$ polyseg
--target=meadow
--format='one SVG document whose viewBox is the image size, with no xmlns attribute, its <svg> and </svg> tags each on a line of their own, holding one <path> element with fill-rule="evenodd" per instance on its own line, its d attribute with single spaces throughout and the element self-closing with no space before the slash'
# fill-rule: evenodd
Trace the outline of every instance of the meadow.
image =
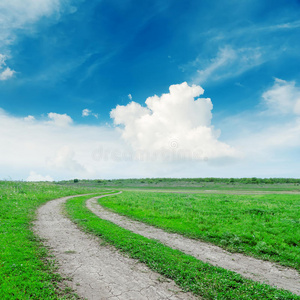
<svg viewBox="0 0 300 300">
<path fill-rule="evenodd" d="M 110 209 L 138 220 L 181 234 L 213 243 L 235 252 L 240 252 L 270 260 L 299 269 L 299 195 L 240 195 L 179 193 L 163 193 L 147 191 L 148 192 L 125 191 L 121 194 L 98 200 L 101 204 Z M 77 299 L 76 294 L 64 285 L 62 277 L 56 273 L 56 264 L 48 249 L 44 247 L 42 241 L 32 230 L 37 208 L 50 200 L 65 196 L 92 193 L 97 195 L 109 193 L 109 189 L 94 181 L 73 181 L 65 183 L 32 183 L 0 181 L 0 299 Z M 205 299 L 300 299 L 300 296 L 246 279 L 236 273 L 204 263 L 188 255 L 165 246 L 157 241 L 145 238 L 97 217 L 86 208 L 85 203 L 89 196 L 70 199 L 66 205 L 67 214 L 83 230 L 100 237 L 104 243 L 108 243 L 130 256 L 141 261 L 157 272 L 173 280 L 185 290 L 191 291 Z M 134 181 L 135 188 L 145 189 Z M 166 183 L 166 188 L 170 189 L 170 184 Z"/>
<path fill-rule="evenodd" d="M 43 247 L 42 242 L 32 231 L 32 223 L 35 217 L 35 213 L 37 208 L 44 203 L 49 200 L 65 196 L 79 194 L 95 192 L 95 189 L 85 188 L 67 187 L 44 183 L 35 183 L 13 182 L 1 181 L 0 184 L 0 299 L 73 299 L 77 297 L 67 288 L 61 285 L 62 277 L 55 273 L 55 264 L 53 258 L 49 258 L 49 253 L 47 249 Z"/>
<path fill-rule="evenodd" d="M 140 189 L 145 190 L 174 190 L 178 191 L 183 190 L 196 191 L 194 192 L 201 191 L 202 192 L 207 190 L 220 191 L 245 191 L 258 192 L 281 191 L 300 192 L 300 179 L 288 178 L 259 178 L 253 177 L 251 178 L 149 178 L 133 179 L 93 180 L 80 180 L 76 179 L 67 181 L 61 181 L 56 183 L 59 185 L 64 185 L 77 186 L 110 188 L 126 190 L 136 190 Z"/>
<path fill-rule="evenodd" d="M 191 238 L 198 239 L 218 245 L 232 252 L 242 252 L 260 258 L 277 262 L 283 265 L 292 267 L 300 271 L 300 195 L 294 195 L 276 194 L 264 195 L 239 195 L 217 194 L 190 194 L 139 192 L 125 192 L 119 195 L 98 200 L 105 207 L 132 218 L 164 229 L 171 232 L 176 232 Z"/>
<path fill-rule="evenodd" d="M 300 299 L 300 296 L 297 296 L 287 291 L 281 290 L 244 278 L 240 275 L 234 272 L 205 263 L 181 252 L 170 248 L 155 240 L 149 239 L 122 228 L 108 221 L 100 219 L 89 210 L 85 206 L 86 197 L 80 197 L 68 200 L 66 204 L 66 210 L 70 218 L 83 230 L 93 234 L 101 238 L 105 243 L 110 244 L 131 257 L 145 263 L 148 267 L 166 277 L 173 280 L 186 291 L 190 291 L 204 299 L 271 299 Z M 114 198 L 119 196 L 111 196 L 105 199 Z"/>
</svg>

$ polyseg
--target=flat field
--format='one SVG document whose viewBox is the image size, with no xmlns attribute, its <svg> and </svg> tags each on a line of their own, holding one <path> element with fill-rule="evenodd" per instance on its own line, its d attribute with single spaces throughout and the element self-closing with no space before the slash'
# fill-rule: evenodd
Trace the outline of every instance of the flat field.
<svg viewBox="0 0 300 300">
<path fill-rule="evenodd" d="M 135 190 L 153 190 L 164 191 L 168 190 L 179 191 L 183 191 L 204 192 L 209 191 L 248 192 L 264 192 L 268 193 L 272 191 L 275 192 L 281 192 L 285 191 L 292 192 L 300 192 L 300 179 L 271 178 L 267 179 L 262 179 L 253 177 L 255 178 L 242 178 L 238 179 L 234 178 L 180 178 L 182 179 L 174 178 L 153 178 L 131 179 L 98 180 L 77 180 L 63 181 L 56 183 L 59 185 L 63 185 L 107 188 L 111 188 L 124 190 L 128 189 Z"/>
<path fill-rule="evenodd" d="M 151 192 L 151 188 L 136 185 L 133 191 L 124 191 L 122 194 L 101 199 L 101 204 L 110 209 L 138 220 L 193 238 L 202 240 L 219 245 L 234 252 L 243 252 L 250 255 L 278 262 L 284 265 L 293 267 L 299 271 L 299 242 L 300 238 L 299 233 L 300 198 L 298 194 L 292 195 L 278 194 L 250 195 L 220 194 L 223 190 L 215 189 L 219 194 L 207 194 L 197 188 L 191 189 L 192 193 L 188 193 L 185 187 L 171 187 L 166 182 L 166 188 L 160 187 L 161 192 Z M 105 194 L 109 191 L 96 182 L 43 183 L 31 183 L 0 181 L 0 299 L 76 299 L 77 295 L 63 284 L 63 278 L 56 271 L 55 257 L 49 257 L 49 250 L 43 246 L 43 242 L 32 230 L 37 208 L 50 200 L 65 196 L 90 193 Z M 113 245 L 130 256 L 141 261 L 157 272 L 173 280 L 185 290 L 189 290 L 205 299 L 300 299 L 297 295 L 246 279 L 233 272 L 204 263 L 177 250 L 172 249 L 156 241 L 145 238 L 97 217 L 85 207 L 86 196 L 68 201 L 67 206 L 70 218 L 84 230 L 101 237 L 103 241 Z M 138 192 L 137 189 L 148 190 L 144 192 Z M 177 193 L 179 188 L 186 192 Z M 174 190 L 171 194 L 167 189 Z"/>
<path fill-rule="evenodd" d="M 300 196 L 280 194 L 256 195 L 210 194 L 203 194 L 144 192 L 127 192 L 115 196 L 98 200 L 103 206 L 116 212 L 132 218 L 167 230 L 171 232 L 176 232 L 192 238 L 198 239 L 218 245 L 232 252 L 242 252 L 257 257 L 277 262 L 283 265 L 292 267 L 300 271 Z"/>
<path fill-rule="evenodd" d="M 83 230 L 100 237 L 103 241 L 112 245 L 132 258 L 136 259 L 145 264 L 151 269 L 167 278 L 174 280 L 183 290 L 192 292 L 201 299 L 219 300 L 228 299 L 261 299 L 266 300 L 281 299 L 292 300 L 300 299 L 300 297 L 283 290 L 276 289 L 265 284 L 263 284 L 244 278 L 240 275 L 232 271 L 210 265 L 180 251 L 172 249 L 155 240 L 146 238 L 98 217 L 89 210 L 85 205 L 86 197 L 82 198 L 69 199 L 66 205 L 66 210 L 70 218 Z M 119 199 L 118 196 L 111 196 L 104 199 L 112 198 Z"/>
</svg>

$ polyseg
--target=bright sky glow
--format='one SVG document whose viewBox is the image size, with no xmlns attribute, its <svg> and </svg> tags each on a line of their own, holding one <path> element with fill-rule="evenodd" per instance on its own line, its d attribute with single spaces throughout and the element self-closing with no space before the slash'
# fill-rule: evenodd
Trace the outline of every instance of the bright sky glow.
<svg viewBox="0 0 300 300">
<path fill-rule="evenodd" d="M 234 0 L 224 1 L 168 0 L 164 1 L 110 0 L 11 0 L 0 2 L 0 179 L 56 180 L 74 178 L 182 177 L 299 177 L 300 159 L 300 2 L 296 0 L 286 1 Z"/>
</svg>

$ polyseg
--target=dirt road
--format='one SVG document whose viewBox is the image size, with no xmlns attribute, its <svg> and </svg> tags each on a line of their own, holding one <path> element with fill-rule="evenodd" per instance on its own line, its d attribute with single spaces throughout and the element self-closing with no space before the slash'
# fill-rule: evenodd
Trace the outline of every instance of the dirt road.
<svg viewBox="0 0 300 300">
<path fill-rule="evenodd" d="M 97 203 L 98 196 L 87 201 L 87 207 L 95 214 L 101 218 L 108 220 L 124 228 L 148 238 L 155 239 L 172 248 L 177 249 L 198 259 L 216 266 L 231 270 L 238 273 L 247 278 L 291 291 L 296 294 L 300 295 L 300 275 L 296 270 L 287 268 L 274 263 L 257 259 L 237 253 L 230 253 L 217 246 L 199 241 L 186 238 L 178 234 L 168 233 L 155 227 L 147 225 L 141 222 L 134 221 L 130 219 L 107 210 Z"/>
<path fill-rule="evenodd" d="M 62 206 L 70 197 L 65 197 L 48 202 L 38 209 L 36 222 L 34 224 L 34 230 L 41 238 L 45 239 L 45 243 L 51 250 L 59 264 L 59 273 L 66 277 L 72 278 L 72 281 L 67 282 L 69 286 L 73 288 L 78 295 L 89 300 L 103 300 L 107 299 L 114 300 L 143 300 L 168 299 L 172 300 L 189 299 L 199 299 L 189 293 L 183 293 L 177 285 L 173 282 L 154 272 L 144 265 L 133 259 L 126 257 L 120 253 L 113 247 L 101 244 L 101 239 L 94 237 L 79 230 L 64 214 L 62 210 Z"/>
</svg>

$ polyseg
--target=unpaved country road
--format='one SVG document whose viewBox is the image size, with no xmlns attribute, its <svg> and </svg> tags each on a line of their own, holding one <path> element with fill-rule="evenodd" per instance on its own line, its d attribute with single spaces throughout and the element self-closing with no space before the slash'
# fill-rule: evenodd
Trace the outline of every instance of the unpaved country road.
<svg viewBox="0 0 300 300">
<path fill-rule="evenodd" d="M 136 221 L 130 219 L 107 210 L 97 203 L 97 199 L 101 197 L 95 197 L 87 200 L 87 207 L 96 215 L 103 219 L 108 220 L 124 228 L 148 238 L 155 239 L 172 248 L 177 249 L 198 259 L 216 266 L 231 270 L 238 273 L 247 278 L 291 291 L 296 294 L 300 295 L 300 275 L 296 270 L 287 268 L 274 263 L 257 259 L 237 253 L 231 253 L 226 251 L 219 247 L 206 243 L 184 237 L 178 234 L 168 233 L 155 227 Z"/>
<path fill-rule="evenodd" d="M 59 264 L 59 273 L 66 277 L 74 278 L 67 284 L 74 289 L 79 296 L 92 300 L 103 300 L 107 299 L 114 300 L 141 300 L 168 299 L 172 300 L 187 299 L 199 299 L 189 293 L 183 293 L 177 285 L 173 282 L 152 271 L 144 265 L 130 258 L 126 257 L 110 246 L 101 245 L 101 240 L 88 234 L 82 232 L 62 213 L 62 206 L 70 197 L 65 197 L 59 199 L 53 200 L 40 207 L 37 212 L 37 219 L 34 223 L 34 230 L 41 238 L 45 239 L 45 244 L 50 247 Z"/>
</svg>

